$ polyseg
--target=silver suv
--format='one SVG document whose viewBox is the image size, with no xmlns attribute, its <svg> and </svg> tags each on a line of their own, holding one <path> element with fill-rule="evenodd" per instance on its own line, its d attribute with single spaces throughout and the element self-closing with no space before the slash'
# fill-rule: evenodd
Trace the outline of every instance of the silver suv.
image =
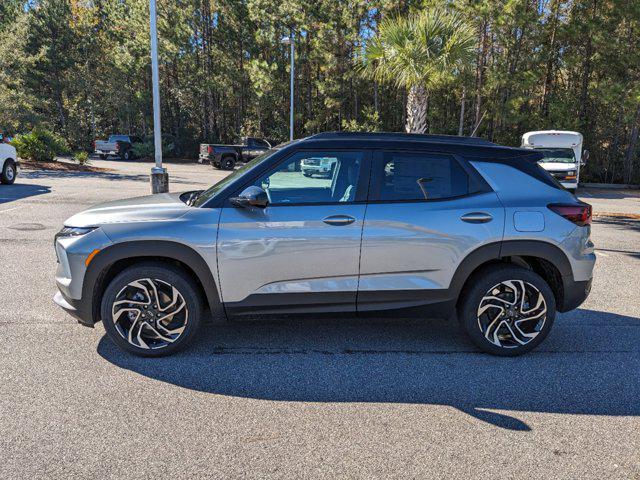
<svg viewBox="0 0 640 480">
<path fill-rule="evenodd" d="M 557 311 L 564 312 L 579 306 L 589 294 L 595 258 L 590 235 L 591 206 L 577 200 L 537 164 L 540 152 L 503 147 L 475 138 L 394 134 L 360 134 L 324 133 L 271 149 L 205 191 L 156 195 L 102 204 L 70 217 L 54 240 L 58 261 L 56 302 L 87 326 L 101 320 L 109 337 L 122 348 L 137 355 L 154 356 L 172 353 L 192 341 L 208 308 L 215 319 L 231 319 L 250 314 L 317 313 L 349 312 L 359 315 L 380 315 L 385 312 L 398 316 L 449 317 L 455 314 L 475 344 L 488 353 L 511 356 L 531 350 L 549 334 Z M 330 178 L 305 175 L 301 167 L 310 159 L 327 159 L 333 166 Z"/>
</svg>

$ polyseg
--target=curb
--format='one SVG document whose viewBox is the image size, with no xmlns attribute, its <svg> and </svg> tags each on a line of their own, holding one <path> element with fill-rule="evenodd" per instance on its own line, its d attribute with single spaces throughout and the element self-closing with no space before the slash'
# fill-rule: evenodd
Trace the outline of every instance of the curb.
<svg viewBox="0 0 640 480">
<path fill-rule="evenodd" d="M 590 188 L 613 189 L 640 189 L 640 185 L 626 184 L 615 184 L 593 183 L 580 183 L 579 188 Z"/>
</svg>

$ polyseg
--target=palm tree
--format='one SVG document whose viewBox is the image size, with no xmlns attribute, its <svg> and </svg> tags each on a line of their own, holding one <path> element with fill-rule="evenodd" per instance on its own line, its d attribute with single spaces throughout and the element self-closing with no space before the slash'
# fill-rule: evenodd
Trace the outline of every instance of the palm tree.
<svg viewBox="0 0 640 480">
<path fill-rule="evenodd" d="M 394 84 L 398 87 L 408 89 L 406 131 L 414 133 L 425 133 L 427 129 L 427 113 L 429 92 L 444 85 L 454 77 L 474 56 L 476 39 L 473 27 L 458 14 L 443 7 L 434 7 L 409 16 L 384 19 L 380 24 L 378 34 L 367 43 L 364 54 L 363 70 L 366 75 L 378 82 Z"/>
</svg>

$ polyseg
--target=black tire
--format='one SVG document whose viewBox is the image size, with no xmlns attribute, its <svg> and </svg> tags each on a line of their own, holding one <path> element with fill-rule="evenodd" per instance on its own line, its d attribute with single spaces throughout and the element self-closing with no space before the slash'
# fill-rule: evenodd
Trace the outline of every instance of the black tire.
<svg viewBox="0 0 640 480">
<path fill-rule="evenodd" d="M 312 174 L 307 172 L 303 172 L 303 175 L 306 177 L 312 177 Z"/>
<path fill-rule="evenodd" d="M 101 316 L 105 330 L 110 339 L 122 349 L 135 355 L 146 357 L 157 357 L 171 354 L 187 346 L 193 339 L 199 328 L 202 321 L 203 302 L 198 288 L 193 278 L 181 268 L 159 262 L 143 262 L 132 266 L 119 273 L 109 284 L 104 292 L 101 303 Z M 173 287 L 183 299 L 173 304 L 174 308 L 182 306 L 170 319 L 167 328 L 177 328 L 171 324 L 176 321 L 179 328 L 183 322 L 185 327 L 170 344 L 154 337 L 148 320 L 140 318 L 145 314 L 154 319 L 158 316 L 165 315 L 168 310 L 162 313 L 155 313 L 153 308 L 163 303 L 154 304 L 153 288 L 146 288 L 151 294 L 145 299 L 146 295 L 142 289 L 138 289 L 142 298 L 138 298 L 137 304 L 148 301 L 148 309 L 140 305 L 125 304 L 122 308 L 140 306 L 137 319 L 122 315 L 117 328 L 113 320 L 116 298 L 121 294 L 119 301 L 123 299 L 121 291 L 126 296 L 135 291 L 131 286 L 132 282 L 141 281 L 145 287 L 149 287 L 148 279 L 152 279 L 156 285 L 159 297 L 164 297 L 164 307 L 173 305 L 167 302 L 169 287 Z M 138 327 L 131 336 L 135 344 L 130 343 L 124 336 L 128 331 L 127 326 Z M 144 334 L 143 343 L 152 348 L 143 348 L 134 337 L 140 335 L 140 330 Z M 153 320 L 151 321 L 158 332 L 164 333 L 158 324 Z M 131 301 L 135 303 L 136 296 Z"/>
<path fill-rule="evenodd" d="M 216 162 L 211 162 L 211 164 L 213 167 L 213 168 L 217 169 L 221 169 L 220 163 Z"/>
<path fill-rule="evenodd" d="M 475 274 L 470 278 L 462 292 L 458 306 L 458 319 L 475 345 L 485 352 L 500 356 L 517 356 L 532 350 L 546 338 L 553 324 L 556 313 L 556 304 L 554 294 L 545 280 L 534 272 L 521 267 L 510 265 L 497 265 L 486 268 Z M 506 285 L 512 285 L 525 293 L 518 298 L 518 293 Z M 538 307 L 530 307 L 534 302 L 538 305 L 540 294 L 545 302 Z M 506 301 L 515 301 L 518 305 L 510 306 Z M 517 299 L 525 297 L 525 302 L 521 302 Z M 518 324 L 522 329 L 516 330 Z M 498 306 L 503 306 L 502 312 Z M 528 335 L 534 335 L 531 339 Z M 526 318 L 533 320 L 522 320 Z"/>
<path fill-rule="evenodd" d="M 108 157 L 108 155 L 102 154 L 100 154 L 99 157 L 101 160 L 106 160 Z"/>
<path fill-rule="evenodd" d="M 0 175 L 0 182 L 3 184 L 7 184 L 9 185 L 14 183 L 17 175 L 16 165 L 14 161 L 8 158 L 3 165 L 2 171 Z"/>
<path fill-rule="evenodd" d="M 222 157 L 221 162 L 222 169 L 227 170 L 233 170 L 235 167 L 235 157 L 228 155 L 229 156 Z"/>
<path fill-rule="evenodd" d="M 131 149 L 127 149 L 129 150 L 125 150 L 122 155 L 121 158 L 123 161 L 130 161 L 133 157 Z"/>
</svg>

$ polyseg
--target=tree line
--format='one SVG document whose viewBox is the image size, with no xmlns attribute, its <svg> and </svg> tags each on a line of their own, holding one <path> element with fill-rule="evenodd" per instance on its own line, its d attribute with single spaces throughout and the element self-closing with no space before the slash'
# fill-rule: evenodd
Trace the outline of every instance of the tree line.
<svg viewBox="0 0 640 480">
<path fill-rule="evenodd" d="M 543 129 L 580 130 L 591 155 L 582 177 L 592 181 L 640 183 L 638 136 L 640 119 L 640 1 L 617 0 L 281 0 L 158 0 L 158 22 L 163 136 L 172 156 L 195 156 L 199 142 L 232 142 L 243 136 L 261 136 L 276 142 L 288 139 L 289 79 L 289 48 L 279 41 L 293 29 L 295 40 L 295 137 L 331 130 L 405 130 L 405 126 L 433 133 L 478 135 L 505 145 L 519 146 L 522 132 Z M 64 138 L 75 149 L 90 149 L 94 139 L 116 132 L 151 136 L 152 124 L 148 0 L 3 0 L 0 4 L 0 129 L 13 134 L 46 127 Z M 432 32 L 422 38 L 416 31 Z"/>
</svg>

